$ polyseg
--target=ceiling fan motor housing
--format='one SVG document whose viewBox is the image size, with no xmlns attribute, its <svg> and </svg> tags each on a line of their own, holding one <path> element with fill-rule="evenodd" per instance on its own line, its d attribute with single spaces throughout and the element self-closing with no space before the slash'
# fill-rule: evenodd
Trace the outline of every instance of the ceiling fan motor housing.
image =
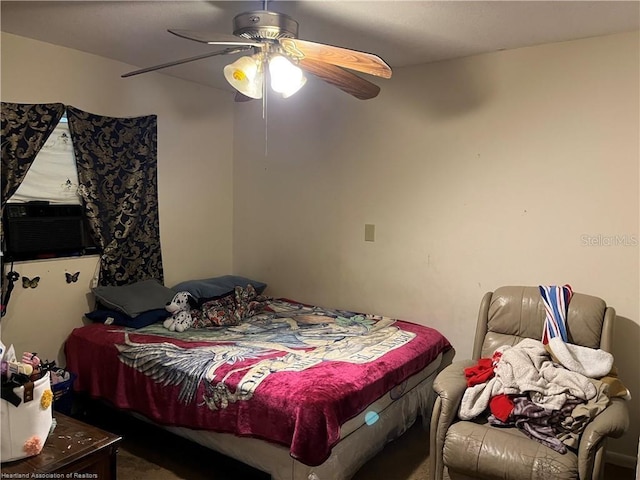
<svg viewBox="0 0 640 480">
<path fill-rule="evenodd" d="M 234 17 L 233 23 L 234 29 L 233 34 L 245 38 L 257 40 L 275 40 L 283 38 L 297 38 L 298 34 L 298 22 L 285 14 L 261 10 L 241 13 Z"/>
</svg>

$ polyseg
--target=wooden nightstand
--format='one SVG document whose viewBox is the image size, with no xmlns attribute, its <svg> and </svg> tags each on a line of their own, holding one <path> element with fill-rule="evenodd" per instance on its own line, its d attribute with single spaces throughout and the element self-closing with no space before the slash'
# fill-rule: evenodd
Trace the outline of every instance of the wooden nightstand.
<svg viewBox="0 0 640 480">
<path fill-rule="evenodd" d="M 66 478 L 80 479 L 116 480 L 117 476 L 116 465 L 117 447 L 121 437 L 76 420 L 55 411 L 53 415 L 56 420 L 57 426 L 47 439 L 41 453 L 35 456 L 11 462 L 3 463 L 1 467 L 1 478 L 28 478 L 9 474 L 28 474 L 37 473 L 52 474 L 48 476 L 40 476 L 36 478 L 65 478 L 64 475 L 58 476 L 54 474 L 72 474 Z"/>
</svg>

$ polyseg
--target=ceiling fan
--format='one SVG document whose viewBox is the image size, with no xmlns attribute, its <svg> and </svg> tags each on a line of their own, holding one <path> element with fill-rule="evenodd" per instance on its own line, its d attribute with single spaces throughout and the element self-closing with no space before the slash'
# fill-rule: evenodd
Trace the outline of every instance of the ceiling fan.
<svg viewBox="0 0 640 480">
<path fill-rule="evenodd" d="M 379 86 L 357 75 L 353 71 L 390 79 L 392 69 L 377 55 L 335 46 L 298 39 L 298 22 L 288 15 L 267 10 L 267 4 L 265 0 L 263 10 L 247 11 L 234 16 L 232 34 L 171 29 L 167 31 L 177 36 L 205 44 L 225 46 L 224 49 L 150 67 L 123 74 L 123 78 L 220 55 L 228 55 L 251 51 L 250 55 L 242 57 L 224 68 L 225 79 L 237 90 L 235 101 L 243 101 L 262 98 L 266 93 L 267 77 L 273 90 L 285 97 L 291 96 L 307 82 L 303 72 L 309 73 L 355 97 L 364 100 L 376 97 L 380 90 Z"/>
</svg>

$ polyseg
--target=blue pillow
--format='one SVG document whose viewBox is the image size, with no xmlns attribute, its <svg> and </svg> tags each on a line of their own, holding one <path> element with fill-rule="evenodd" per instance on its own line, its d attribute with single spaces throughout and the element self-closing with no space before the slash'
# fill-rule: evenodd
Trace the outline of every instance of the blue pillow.
<svg viewBox="0 0 640 480">
<path fill-rule="evenodd" d="M 172 290 L 176 292 L 187 291 L 197 299 L 205 299 L 224 295 L 234 291 L 236 286 L 246 287 L 249 283 L 253 286 L 259 296 L 267 287 L 266 283 L 240 276 L 234 275 L 225 275 L 206 279 L 185 281 L 173 286 Z"/>
<path fill-rule="evenodd" d="M 124 326 L 137 329 L 137 328 L 141 328 L 166 319 L 171 315 L 166 309 L 157 309 L 151 310 L 141 313 L 135 317 L 131 317 L 117 310 L 97 309 L 97 310 L 84 314 L 87 318 L 93 321 L 104 323 L 108 321 L 112 324 Z"/>
</svg>

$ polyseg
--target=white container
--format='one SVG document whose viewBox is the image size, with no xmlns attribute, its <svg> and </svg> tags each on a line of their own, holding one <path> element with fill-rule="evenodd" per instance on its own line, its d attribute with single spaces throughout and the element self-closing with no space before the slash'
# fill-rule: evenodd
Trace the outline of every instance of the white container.
<svg viewBox="0 0 640 480">
<path fill-rule="evenodd" d="M 53 394 L 51 390 L 49 371 L 43 377 L 33 383 L 33 395 L 31 400 L 28 394 L 25 402 L 25 391 L 29 392 L 29 388 L 22 386 L 13 388 L 14 393 L 22 400 L 17 407 L 4 399 L 0 400 L 0 424 L 1 428 L 0 445 L 0 461 L 5 462 L 20 459 L 38 454 L 46 441 L 52 425 L 52 406 Z"/>
</svg>

